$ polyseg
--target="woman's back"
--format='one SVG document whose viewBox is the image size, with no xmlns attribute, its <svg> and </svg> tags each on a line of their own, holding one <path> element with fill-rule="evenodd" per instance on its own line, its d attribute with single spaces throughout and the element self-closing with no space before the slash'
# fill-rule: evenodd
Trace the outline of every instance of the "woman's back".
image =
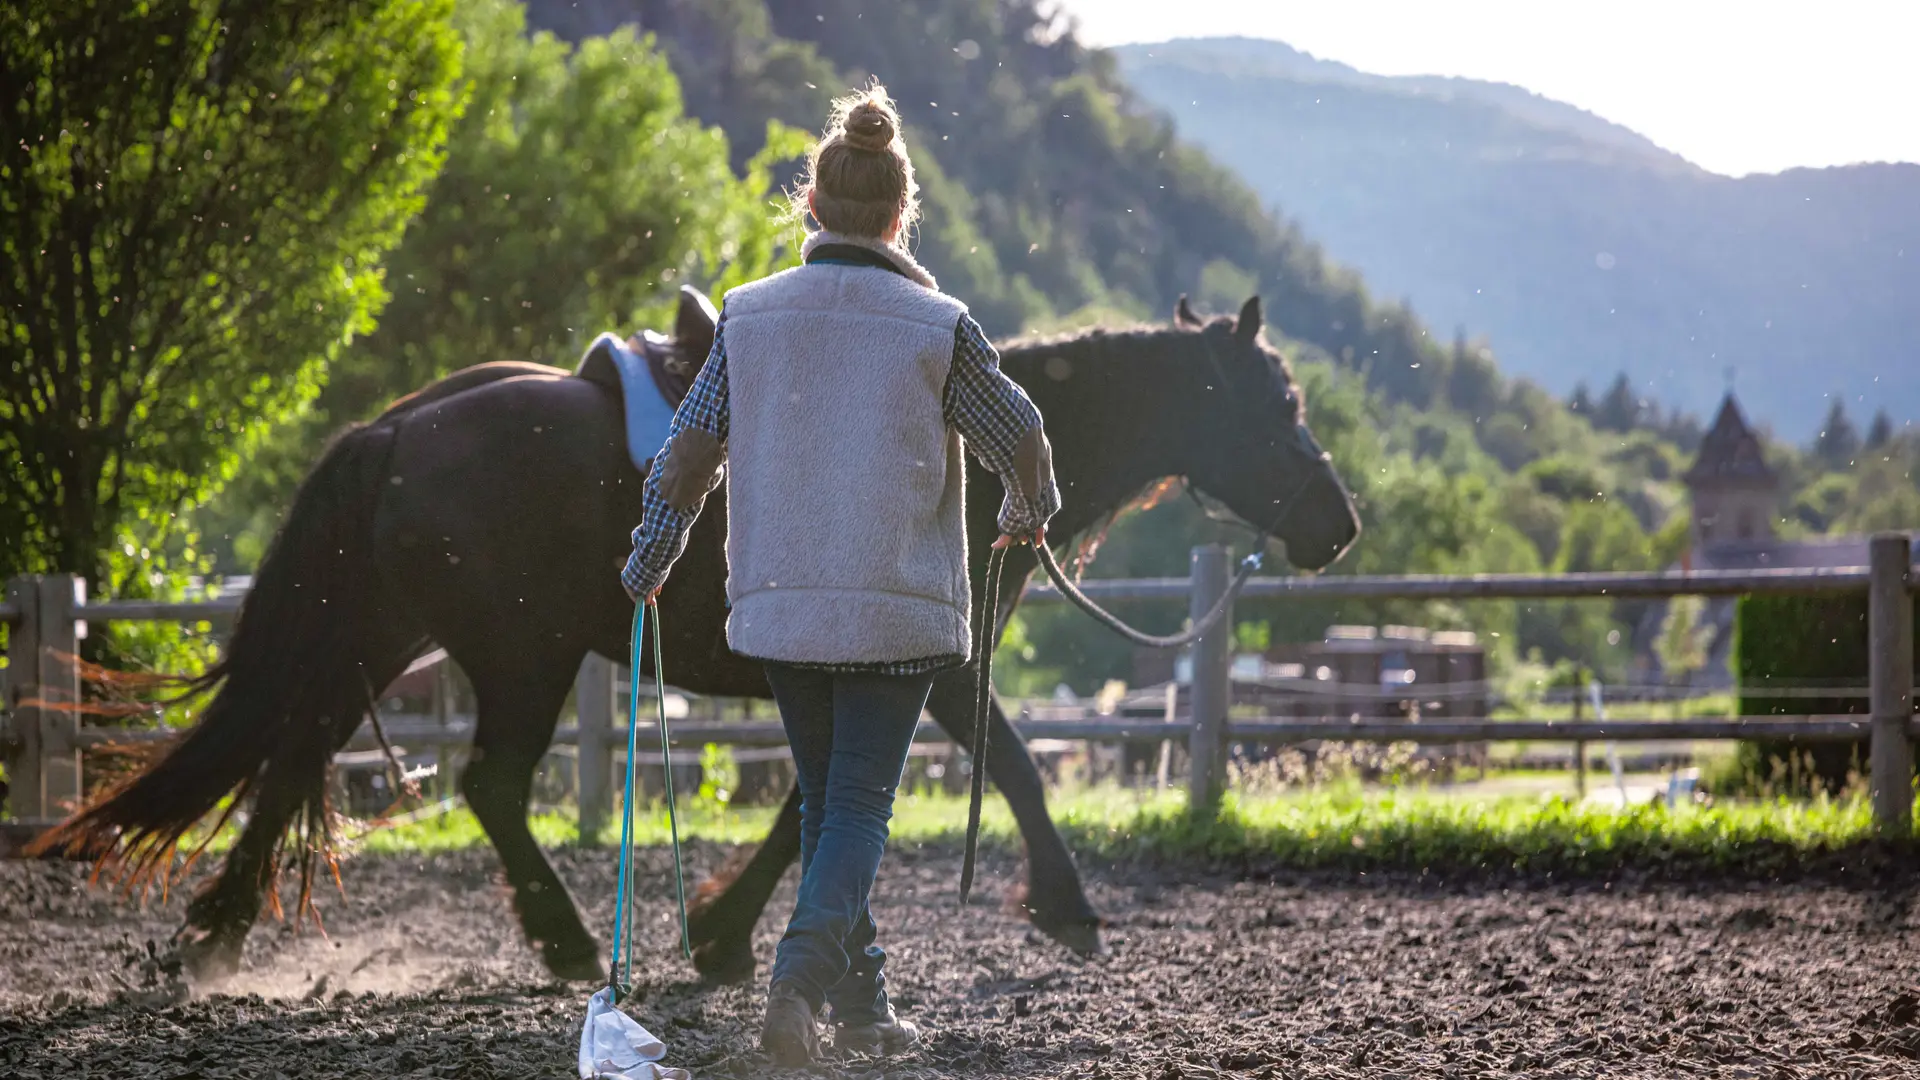
<svg viewBox="0 0 1920 1080">
<path fill-rule="evenodd" d="M 728 292 L 723 327 L 730 388 L 728 584 L 735 649 L 748 655 L 787 661 L 856 662 L 883 657 L 902 659 L 966 652 L 968 601 L 963 520 L 964 471 L 958 435 L 944 420 L 945 394 L 965 306 L 892 265 L 900 253 L 884 251 L 885 266 L 817 260 Z M 856 240 L 822 232 L 809 240 L 809 255 L 847 245 L 863 251 Z M 820 641 L 822 626 L 834 628 L 829 641 Z"/>
</svg>

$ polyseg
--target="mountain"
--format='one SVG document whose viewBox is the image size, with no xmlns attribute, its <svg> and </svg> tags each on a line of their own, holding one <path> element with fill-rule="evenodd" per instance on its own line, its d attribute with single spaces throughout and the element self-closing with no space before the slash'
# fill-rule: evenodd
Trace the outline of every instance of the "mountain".
<svg viewBox="0 0 1920 1080">
<path fill-rule="evenodd" d="M 1377 294 L 1402 298 L 1425 322 L 1485 337 L 1506 368 L 1566 395 L 1583 382 L 1597 387 L 1623 370 L 1643 394 L 1704 415 L 1720 396 L 1732 368 L 1742 400 L 1759 422 L 1796 441 L 1816 432 L 1830 394 L 1884 406 L 1896 420 L 1920 417 L 1920 164 L 1871 164 L 1734 178 L 1708 173 L 1619 125 L 1513 86 L 1458 78 L 1374 76 L 1312 57 L 1281 43 L 1236 38 L 1186 40 L 1113 49 L 1128 85 L 1171 117 L 1179 132 L 1237 171 L 1266 201 L 1360 272 Z"/>
<path fill-rule="evenodd" d="M 1164 319 L 1183 292 L 1220 311 L 1260 290 L 1271 325 L 1359 369 L 1390 398 L 1422 405 L 1445 399 L 1457 367 L 1478 391 L 1506 392 L 1497 372 L 1476 354 L 1458 363 L 1404 307 L 1371 299 L 1364 283 L 1300 230 L 1268 214 L 1256 193 L 1211 156 L 1186 142 L 1117 76 L 1111 56 L 1057 31 L 1052 15 L 1028 0 L 528 0 L 528 24 L 573 42 L 631 24 L 655 36 L 681 83 L 688 113 L 725 131 L 740 164 L 762 144 L 768 119 L 817 131 L 831 97 L 873 74 L 883 79 L 900 105 L 928 211 L 915 251 L 948 289 L 966 299 L 990 333 L 1004 334 L 1088 313 Z"/>
</svg>

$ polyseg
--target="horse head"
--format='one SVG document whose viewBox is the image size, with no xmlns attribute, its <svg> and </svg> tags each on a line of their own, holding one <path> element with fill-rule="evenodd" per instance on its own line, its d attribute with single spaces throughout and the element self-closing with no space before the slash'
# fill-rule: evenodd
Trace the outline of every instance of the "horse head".
<svg viewBox="0 0 1920 1080">
<path fill-rule="evenodd" d="M 1249 298 L 1235 318 L 1201 319 L 1182 296 L 1176 306 L 1174 327 L 1198 344 L 1205 363 L 1203 392 L 1192 397 L 1188 430 L 1206 436 L 1182 441 L 1182 472 L 1193 485 L 1219 501 L 1246 523 L 1283 541 L 1291 564 L 1312 571 L 1331 564 L 1348 550 L 1359 534 L 1360 524 L 1350 492 L 1307 425 L 1303 396 L 1283 357 L 1264 339 L 1260 297 Z"/>
</svg>

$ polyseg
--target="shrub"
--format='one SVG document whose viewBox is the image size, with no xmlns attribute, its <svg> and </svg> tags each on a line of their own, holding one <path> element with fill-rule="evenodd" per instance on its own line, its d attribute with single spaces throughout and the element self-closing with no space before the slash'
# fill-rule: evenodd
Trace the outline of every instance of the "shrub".
<svg viewBox="0 0 1920 1080">
<path fill-rule="evenodd" d="M 1871 705 L 1865 695 L 1825 697 L 1800 696 L 1808 688 L 1865 688 L 1869 682 L 1868 600 L 1864 595 L 1846 596 L 1751 596 L 1740 599 L 1736 614 L 1736 661 L 1742 716 L 1867 714 Z M 1864 736 L 1858 740 L 1796 747 L 1782 742 L 1743 742 L 1736 759 L 1737 774 L 1722 781 L 1745 790 L 1808 790 L 1816 786 L 1833 794 L 1848 786 L 1851 776 L 1866 774 L 1869 743 Z"/>
</svg>

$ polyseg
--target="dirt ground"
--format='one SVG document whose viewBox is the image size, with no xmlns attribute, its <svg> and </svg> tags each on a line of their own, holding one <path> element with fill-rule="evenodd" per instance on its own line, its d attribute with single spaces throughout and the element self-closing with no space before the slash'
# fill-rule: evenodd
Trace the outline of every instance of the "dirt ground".
<svg viewBox="0 0 1920 1080">
<path fill-rule="evenodd" d="M 1170 1078 L 1181 1077 L 1607 1076 L 1920 1077 L 1920 916 L 1912 909 L 1920 875 L 1878 883 L 1442 885 L 1356 874 L 1312 877 L 1163 866 L 1089 868 L 1093 899 L 1112 920 L 1112 955 L 1083 963 L 1039 938 L 990 899 L 956 912 L 958 861 L 951 849 L 890 852 L 876 898 L 897 1004 L 930 1033 L 920 1049 L 890 1062 L 843 1060 L 831 1070 L 842 1076 Z M 27 1078 L 571 1077 L 587 985 L 548 982 L 511 919 L 490 850 L 427 857 L 363 858 L 345 866 L 346 899 L 326 894 L 327 939 L 268 923 L 251 938 L 245 971 L 227 986 L 188 991 L 156 973 L 147 948 L 175 929 L 181 897 L 145 909 L 85 885 L 81 866 L 0 862 L 0 1076 Z M 651 955 L 634 1012 L 698 1078 L 765 1074 L 753 1044 L 764 986 L 704 989 L 675 950 L 669 859 L 649 851 L 641 895 Z M 555 861 L 598 928 L 611 916 L 612 860 L 608 852 L 560 852 Z M 1016 878 L 1018 862 L 1002 854 L 989 859 L 989 897 Z M 767 918 L 757 935 L 762 975 L 783 918 Z M 717 864 L 726 851 L 703 843 L 692 851 L 697 869 Z M 783 917 L 792 900 L 792 875 L 772 908 Z"/>
</svg>

